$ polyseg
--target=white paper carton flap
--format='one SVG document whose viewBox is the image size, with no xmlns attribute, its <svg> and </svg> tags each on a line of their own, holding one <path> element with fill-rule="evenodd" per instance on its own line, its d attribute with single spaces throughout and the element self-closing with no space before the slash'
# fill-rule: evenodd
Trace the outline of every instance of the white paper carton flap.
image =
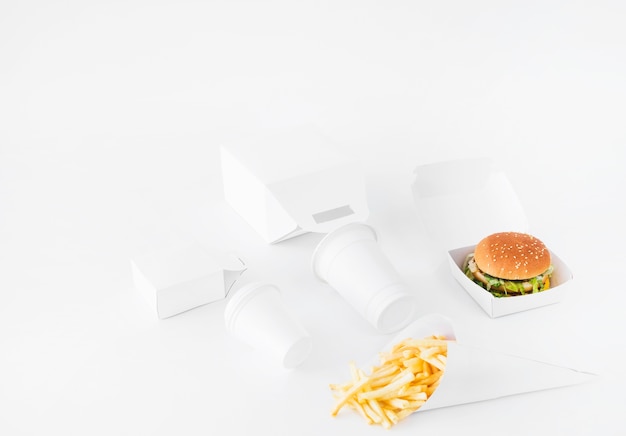
<svg viewBox="0 0 626 436">
<path fill-rule="evenodd" d="M 269 185 L 275 182 L 286 180 L 305 174 L 311 174 L 323 169 L 333 167 L 338 163 L 348 161 L 347 157 L 338 152 L 337 147 L 324 135 L 317 129 L 312 126 L 302 126 L 249 137 L 232 144 L 224 144 L 222 147 L 235 157 L 250 173 L 265 185 Z"/>
<path fill-rule="evenodd" d="M 527 218 L 517 196 L 504 171 L 489 158 L 474 158 L 449 161 L 419 166 L 414 170 L 415 178 L 412 188 L 417 209 L 428 231 L 445 250 L 475 244 L 487 235 L 500 231 L 509 231 L 528 232 Z"/>
<path fill-rule="evenodd" d="M 344 154 L 327 138 L 312 126 L 305 126 L 253 138 L 222 146 L 222 165 L 225 199 L 267 242 L 273 243 L 310 231 L 325 233 L 350 222 L 364 221 L 369 213 L 366 199 L 365 180 L 357 161 Z"/>
<path fill-rule="evenodd" d="M 357 166 L 349 162 L 344 162 L 309 174 L 305 174 L 283 181 L 271 184 L 268 188 L 277 201 L 292 218 L 298 227 L 307 231 L 327 233 L 345 224 L 365 220 L 369 214 L 364 187 L 364 179 Z"/>
<path fill-rule="evenodd" d="M 224 254 L 215 255 L 217 262 L 221 267 L 223 269 L 225 293 L 228 295 L 238 280 L 247 269 L 247 266 L 243 259 L 233 253 L 222 253 Z"/>
</svg>

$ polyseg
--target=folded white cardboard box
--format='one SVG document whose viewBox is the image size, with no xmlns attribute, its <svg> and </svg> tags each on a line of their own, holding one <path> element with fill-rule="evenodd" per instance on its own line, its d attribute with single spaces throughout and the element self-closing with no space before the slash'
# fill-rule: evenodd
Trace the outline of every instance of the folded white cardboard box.
<svg viewBox="0 0 626 436">
<path fill-rule="evenodd" d="M 550 289 L 538 293 L 498 298 L 469 279 L 463 272 L 463 264 L 468 254 L 472 253 L 477 243 L 485 237 L 496 232 L 511 231 L 530 233 L 527 218 L 516 194 L 505 174 L 492 159 L 485 158 L 475 158 L 449 161 L 419 166 L 415 169 L 415 178 L 412 188 L 417 210 L 430 234 L 441 248 L 445 249 L 452 275 L 489 316 L 493 318 L 540 307 L 559 302 L 570 286 L 573 277 L 570 269 L 555 253 L 550 250 L 554 270 Z"/>
<path fill-rule="evenodd" d="M 136 289 L 141 292 L 157 314 L 160 319 L 167 318 L 208 303 L 224 299 L 237 280 L 246 269 L 245 263 L 236 255 L 213 252 L 200 245 L 185 246 L 158 250 L 139 255 L 131 259 L 131 265 L 134 284 Z"/>
<path fill-rule="evenodd" d="M 275 243 L 308 232 L 327 233 L 349 222 L 364 221 L 369 213 L 367 205 L 364 176 L 356 160 L 342 153 L 337 146 L 315 128 L 307 126 L 284 130 L 254 137 L 236 143 L 221 145 L 221 158 L 224 194 L 227 202 L 268 243 Z"/>
</svg>

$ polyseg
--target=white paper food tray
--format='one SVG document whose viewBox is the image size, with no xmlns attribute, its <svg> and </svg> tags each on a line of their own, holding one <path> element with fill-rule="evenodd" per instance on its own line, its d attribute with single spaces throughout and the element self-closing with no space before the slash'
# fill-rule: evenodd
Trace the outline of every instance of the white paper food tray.
<svg viewBox="0 0 626 436">
<path fill-rule="evenodd" d="M 364 221 L 370 213 L 367 206 L 364 176 L 356 160 L 341 153 L 332 142 L 313 127 L 300 127 L 221 146 L 222 173 L 225 199 L 238 214 L 242 217 L 269 243 L 275 243 L 308 232 L 326 233 L 350 222 Z"/>
<path fill-rule="evenodd" d="M 465 258 L 484 237 L 497 232 L 510 231 L 530 233 L 527 218 L 516 194 L 506 175 L 490 158 L 474 158 L 449 161 L 419 166 L 415 170 L 415 180 L 412 187 L 416 207 L 427 229 L 439 247 L 445 249 L 452 275 L 483 309 L 492 318 L 519 312 L 555 303 L 561 300 L 571 283 L 573 276 L 571 270 L 554 252 L 550 251 L 554 268 L 550 289 L 536 294 L 497 298 L 465 276 L 462 269 Z"/>
</svg>

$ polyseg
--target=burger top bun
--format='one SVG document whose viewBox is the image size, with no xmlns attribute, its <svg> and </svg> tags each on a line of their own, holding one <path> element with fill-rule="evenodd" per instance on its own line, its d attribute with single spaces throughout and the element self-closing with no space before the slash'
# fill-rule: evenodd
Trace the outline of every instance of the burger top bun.
<svg viewBox="0 0 626 436">
<path fill-rule="evenodd" d="M 482 271 L 494 277 L 509 280 L 523 280 L 532 278 L 545 272 L 549 267 L 551 263 L 550 253 L 542 241 L 528 234 L 513 232 L 499 232 L 486 237 L 479 242 L 474 251 L 475 262 Z"/>
</svg>

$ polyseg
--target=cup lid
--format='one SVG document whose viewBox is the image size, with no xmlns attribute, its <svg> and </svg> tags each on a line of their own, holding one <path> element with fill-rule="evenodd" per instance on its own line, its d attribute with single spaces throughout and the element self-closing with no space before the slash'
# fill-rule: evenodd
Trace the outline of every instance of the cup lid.
<svg viewBox="0 0 626 436">
<path fill-rule="evenodd" d="M 311 266 L 315 276 L 323 282 L 327 282 L 326 277 L 326 271 L 330 262 L 336 255 L 340 251 L 352 243 L 360 240 L 367 239 L 377 241 L 378 237 L 374 228 L 366 224 L 359 222 L 355 222 L 343 226 L 327 234 L 318 244 L 313 253 Z"/>
<path fill-rule="evenodd" d="M 280 290 L 274 285 L 260 282 L 254 282 L 246 285 L 239 289 L 230 299 L 230 300 L 226 306 L 224 313 L 224 317 L 227 328 L 231 331 L 233 331 L 237 317 L 240 312 L 251 299 L 257 296 L 262 292 L 274 291 L 280 294 Z"/>
<path fill-rule="evenodd" d="M 384 292 L 381 292 L 376 298 L 375 306 L 371 315 L 376 328 L 383 333 L 391 333 L 400 330 L 411 322 L 417 310 L 417 299 L 408 290 L 405 284 L 398 284 L 388 289 Z"/>
</svg>

